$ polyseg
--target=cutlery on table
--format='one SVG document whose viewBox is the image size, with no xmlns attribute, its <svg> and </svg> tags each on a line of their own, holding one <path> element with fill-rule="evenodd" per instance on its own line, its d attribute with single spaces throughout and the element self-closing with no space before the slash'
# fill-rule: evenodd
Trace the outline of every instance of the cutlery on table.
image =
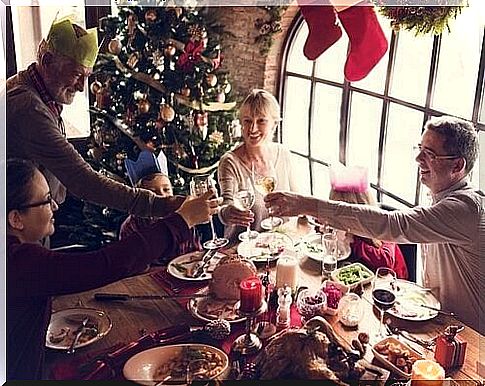
<svg viewBox="0 0 485 386">
<path fill-rule="evenodd" d="M 392 334 L 399 335 L 408 340 L 417 344 L 426 349 L 431 350 L 432 350 L 432 347 L 436 345 L 435 339 L 428 340 L 417 337 L 413 335 L 406 330 L 404 330 L 388 324 L 386 324 L 386 327 L 388 331 Z"/>
<path fill-rule="evenodd" d="M 201 298 L 210 296 L 207 294 L 189 294 L 159 295 L 132 295 L 120 293 L 95 293 L 94 296 L 95 300 L 100 301 L 117 301 L 140 300 L 156 300 L 163 299 L 186 298 Z"/>
<path fill-rule="evenodd" d="M 187 277 L 193 278 L 197 278 L 203 274 L 206 267 L 209 263 L 212 258 L 216 253 L 218 249 L 211 249 L 206 252 L 203 256 L 201 260 L 197 262 L 192 270 L 187 272 Z"/>
<path fill-rule="evenodd" d="M 74 334 L 75 334 L 74 338 L 71 344 L 68 349 L 67 354 L 71 354 L 75 352 L 75 347 L 84 331 L 89 320 L 89 317 L 86 317 L 82 322 L 79 327 L 75 330 Z"/>
<path fill-rule="evenodd" d="M 434 307 L 423 304 L 420 304 L 420 308 L 421 307 L 435 311 L 439 313 L 453 317 L 456 317 L 456 314 L 452 312 L 442 311 L 441 309 Z"/>
</svg>

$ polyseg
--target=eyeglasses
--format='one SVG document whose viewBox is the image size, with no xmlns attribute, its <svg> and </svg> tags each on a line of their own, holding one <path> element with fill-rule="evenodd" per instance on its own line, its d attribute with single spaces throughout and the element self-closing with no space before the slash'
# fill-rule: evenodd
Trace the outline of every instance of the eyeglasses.
<svg viewBox="0 0 485 386">
<path fill-rule="evenodd" d="M 425 157 L 432 161 L 443 159 L 443 160 L 450 159 L 455 159 L 460 158 L 460 156 L 454 155 L 438 155 L 431 150 L 423 147 L 422 147 L 421 143 L 417 145 L 412 148 L 419 154 L 424 154 Z"/>
<path fill-rule="evenodd" d="M 49 193 L 47 198 L 45 201 L 28 204 L 20 206 L 17 209 L 21 210 L 35 207 L 43 206 L 48 204 L 52 207 L 56 201 L 55 200 L 51 195 L 51 193 Z"/>
</svg>

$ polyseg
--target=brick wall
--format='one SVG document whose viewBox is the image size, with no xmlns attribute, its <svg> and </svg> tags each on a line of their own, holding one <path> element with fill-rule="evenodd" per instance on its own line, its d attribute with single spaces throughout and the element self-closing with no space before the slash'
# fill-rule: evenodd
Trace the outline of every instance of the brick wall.
<svg viewBox="0 0 485 386">
<path fill-rule="evenodd" d="M 266 11 L 258 7 L 222 7 L 216 11 L 220 22 L 225 26 L 225 30 L 233 35 L 226 38 L 223 43 L 224 60 L 223 67 L 228 70 L 233 81 L 234 88 L 239 98 L 243 98 L 252 88 L 263 88 L 278 96 L 278 79 L 280 71 L 283 47 L 289 28 L 297 14 L 299 8 L 291 5 L 284 13 L 281 20 L 282 32 L 275 35 L 272 48 L 267 56 L 262 56 L 259 51 L 260 47 L 254 40 L 259 35 L 259 31 L 254 24 L 258 18 L 268 18 Z"/>
</svg>

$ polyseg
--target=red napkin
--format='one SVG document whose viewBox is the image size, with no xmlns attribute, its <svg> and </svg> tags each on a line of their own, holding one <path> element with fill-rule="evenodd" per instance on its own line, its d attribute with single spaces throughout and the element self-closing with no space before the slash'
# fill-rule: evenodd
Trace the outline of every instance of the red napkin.
<svg viewBox="0 0 485 386">
<path fill-rule="evenodd" d="M 208 281 L 191 281 L 178 279 L 172 276 L 167 272 L 166 267 L 150 275 L 164 291 L 171 295 L 176 294 L 182 294 L 184 295 L 194 293 L 208 285 Z M 171 288 L 179 288 L 180 290 L 176 292 Z"/>
</svg>

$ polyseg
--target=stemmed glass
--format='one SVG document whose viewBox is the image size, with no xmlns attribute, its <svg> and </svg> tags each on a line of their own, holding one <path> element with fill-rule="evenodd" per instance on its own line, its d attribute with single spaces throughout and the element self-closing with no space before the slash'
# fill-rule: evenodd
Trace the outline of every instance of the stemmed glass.
<svg viewBox="0 0 485 386">
<path fill-rule="evenodd" d="M 210 177 L 201 176 L 193 177 L 190 183 L 190 191 L 191 195 L 195 196 L 199 196 L 207 192 L 211 187 L 215 187 L 215 181 Z M 217 235 L 215 230 L 212 215 L 210 221 L 210 225 L 211 229 L 212 239 L 205 242 L 202 246 L 206 249 L 217 249 L 222 247 L 228 244 L 229 240 L 225 238 L 219 238 Z"/>
<path fill-rule="evenodd" d="M 254 164 L 252 164 L 252 175 L 254 183 L 254 186 L 258 192 L 260 192 L 263 196 L 274 191 L 277 185 L 276 173 L 273 166 L 268 166 L 267 172 L 265 176 L 259 174 L 255 171 Z M 260 225 L 262 229 L 270 230 L 282 224 L 283 220 L 278 217 L 274 217 L 270 208 L 268 210 L 270 217 L 262 221 Z"/>
<path fill-rule="evenodd" d="M 244 210 L 250 210 L 254 206 L 255 200 L 255 194 L 254 189 L 252 183 L 249 178 L 247 181 L 246 187 L 238 191 L 234 197 L 237 206 Z M 259 234 L 258 232 L 250 229 L 250 224 L 249 224 L 246 231 L 238 235 L 240 241 L 245 241 L 257 238 Z"/>
<path fill-rule="evenodd" d="M 372 286 L 372 292 L 373 302 L 380 312 L 380 325 L 379 330 L 376 336 L 376 339 L 383 339 L 385 335 L 383 323 L 384 312 L 393 307 L 396 300 L 397 277 L 395 272 L 391 269 L 386 267 L 381 267 L 377 269 Z"/>
<path fill-rule="evenodd" d="M 331 274 L 337 267 L 338 255 L 337 240 L 337 236 L 335 232 L 331 231 L 330 233 L 321 233 L 321 241 L 324 252 L 323 251 L 322 264 L 322 273 L 325 278 L 330 278 Z"/>
</svg>

